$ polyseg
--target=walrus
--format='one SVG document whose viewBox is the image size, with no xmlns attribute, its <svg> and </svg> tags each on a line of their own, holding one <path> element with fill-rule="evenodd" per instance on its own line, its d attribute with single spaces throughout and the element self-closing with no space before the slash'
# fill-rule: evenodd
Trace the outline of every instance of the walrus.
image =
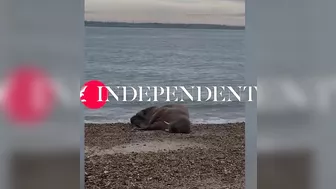
<svg viewBox="0 0 336 189">
<path fill-rule="evenodd" d="M 173 133 L 190 133 L 191 129 L 191 123 L 189 119 L 189 113 L 187 107 L 183 105 L 179 104 L 168 104 L 170 105 L 165 105 L 161 107 L 153 106 L 144 109 L 140 111 L 135 115 L 131 117 L 130 122 L 141 130 L 162 130 L 167 131 Z"/>
<path fill-rule="evenodd" d="M 132 124 L 139 128 L 146 128 L 148 124 L 151 117 L 158 108 L 157 106 L 153 106 L 146 108 L 136 113 L 136 115 L 132 116 L 130 120 L 131 124 Z"/>
</svg>

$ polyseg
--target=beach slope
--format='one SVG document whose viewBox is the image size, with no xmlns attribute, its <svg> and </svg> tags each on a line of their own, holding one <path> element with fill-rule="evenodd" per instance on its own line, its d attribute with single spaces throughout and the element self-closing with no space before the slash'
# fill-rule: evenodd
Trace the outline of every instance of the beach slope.
<svg viewBox="0 0 336 189">
<path fill-rule="evenodd" d="M 216 125 L 212 124 L 201 124 L 192 126 L 192 132 L 189 134 L 174 134 L 161 131 L 136 131 L 128 124 L 117 123 L 113 124 L 85 124 L 85 180 L 86 188 L 91 189 L 107 189 L 116 188 L 121 189 L 125 188 L 142 189 L 146 188 L 151 189 L 187 189 L 191 188 L 196 189 L 222 189 L 226 188 L 239 189 L 244 189 L 245 141 L 245 123 L 220 124 Z"/>
</svg>

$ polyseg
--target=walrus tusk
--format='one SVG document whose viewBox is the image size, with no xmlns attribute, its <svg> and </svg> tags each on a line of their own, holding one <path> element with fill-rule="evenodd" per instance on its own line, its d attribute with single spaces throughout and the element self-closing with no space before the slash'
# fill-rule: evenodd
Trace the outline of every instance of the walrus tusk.
<svg viewBox="0 0 336 189">
<path fill-rule="evenodd" d="M 169 123 L 165 121 L 162 121 L 166 124 L 169 125 Z M 169 132 L 169 129 L 165 129 L 166 132 Z"/>
</svg>

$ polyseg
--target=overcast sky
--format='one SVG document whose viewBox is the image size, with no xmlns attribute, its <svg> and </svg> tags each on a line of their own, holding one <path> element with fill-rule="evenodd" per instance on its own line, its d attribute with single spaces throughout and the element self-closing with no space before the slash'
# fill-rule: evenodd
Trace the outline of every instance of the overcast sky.
<svg viewBox="0 0 336 189">
<path fill-rule="evenodd" d="M 245 25 L 245 4 L 244 0 L 85 0 L 85 19 L 93 21 L 114 21 L 137 22 L 149 22 L 172 23 L 203 23 L 216 24 L 239 25 Z"/>
</svg>

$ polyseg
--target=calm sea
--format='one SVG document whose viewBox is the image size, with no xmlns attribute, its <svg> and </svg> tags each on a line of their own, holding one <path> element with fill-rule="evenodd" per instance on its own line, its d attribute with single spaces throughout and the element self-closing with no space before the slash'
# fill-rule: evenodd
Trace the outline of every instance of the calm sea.
<svg viewBox="0 0 336 189">
<path fill-rule="evenodd" d="M 228 30 L 176 29 L 146 28 L 110 28 L 86 27 L 86 61 L 85 80 L 99 79 L 109 86 L 116 86 L 120 85 L 133 86 L 174 86 L 178 85 L 190 86 L 194 85 L 209 86 L 244 84 L 244 67 L 245 63 L 244 44 L 244 31 Z M 239 121 L 244 121 L 245 112 L 243 103 L 233 102 L 189 102 L 185 102 L 189 109 L 191 118 L 194 123 L 223 123 Z M 142 108 L 153 105 L 153 102 L 114 102 L 108 103 L 102 108 L 98 110 L 85 110 L 85 118 L 86 122 L 128 122 L 130 117 Z M 154 105 L 162 105 L 162 103 L 158 103 Z"/>
</svg>

